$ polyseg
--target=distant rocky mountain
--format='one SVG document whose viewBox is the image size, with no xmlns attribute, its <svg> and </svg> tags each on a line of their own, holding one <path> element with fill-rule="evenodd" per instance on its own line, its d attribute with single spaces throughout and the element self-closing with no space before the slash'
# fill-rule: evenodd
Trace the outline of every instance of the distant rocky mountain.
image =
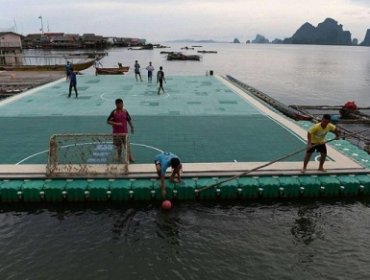
<svg viewBox="0 0 370 280">
<path fill-rule="evenodd" d="M 252 43 L 263 44 L 268 44 L 269 42 L 269 40 L 262 35 L 258 34 L 257 34 L 254 40 L 252 40 Z"/>
<path fill-rule="evenodd" d="M 270 43 L 275 44 L 283 44 L 283 40 L 281 39 L 275 38 L 277 39 L 275 39 Z"/>
<path fill-rule="evenodd" d="M 327 18 L 321 23 L 316 27 L 307 22 L 300 27 L 291 38 L 286 38 L 283 43 L 302 44 L 307 44 L 330 45 L 352 45 L 351 32 L 343 30 L 343 26 L 333 19 Z"/>
<path fill-rule="evenodd" d="M 367 30 L 364 41 L 360 44 L 363 46 L 370 46 L 370 29 L 367 29 Z"/>
</svg>

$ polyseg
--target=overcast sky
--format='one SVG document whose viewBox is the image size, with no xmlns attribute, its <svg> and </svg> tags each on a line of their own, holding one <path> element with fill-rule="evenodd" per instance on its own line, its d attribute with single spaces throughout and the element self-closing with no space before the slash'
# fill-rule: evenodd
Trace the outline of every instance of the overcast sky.
<svg viewBox="0 0 370 280">
<path fill-rule="evenodd" d="M 360 42 L 364 39 L 366 31 L 370 26 L 370 0 L 180 0 L 34 0 L 0 0 L 0 30 L 16 25 L 18 32 L 24 34 L 40 32 L 41 21 L 38 17 L 42 15 L 45 32 L 49 28 L 50 32 L 85 33 L 94 33 L 107 36 L 135 37 L 144 38 L 151 42 L 179 39 L 209 39 L 230 41 L 237 37 L 241 40 L 254 39 L 257 33 L 261 34 L 270 39 L 290 37 L 303 23 L 308 22 L 316 26 L 326 18 L 331 17 L 343 25 L 343 29 L 352 32 L 352 38 L 358 38 Z"/>
</svg>

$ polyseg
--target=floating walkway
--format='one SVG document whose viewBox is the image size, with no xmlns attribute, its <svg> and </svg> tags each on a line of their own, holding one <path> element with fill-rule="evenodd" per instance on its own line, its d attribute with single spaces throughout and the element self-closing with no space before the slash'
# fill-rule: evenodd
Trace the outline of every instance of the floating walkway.
<svg viewBox="0 0 370 280">
<path fill-rule="evenodd" d="M 167 181 L 167 199 L 183 201 L 206 200 L 213 200 L 258 199 L 276 199 L 280 198 L 291 199 L 303 198 L 360 197 L 370 196 L 370 177 L 367 173 L 360 175 L 330 175 L 274 176 L 258 176 L 244 177 L 225 183 L 218 187 L 199 192 L 197 190 L 218 182 L 219 178 L 185 178 L 181 184 L 173 184 Z M 162 200 L 157 180 L 149 179 L 74 179 L 50 180 L 37 179 L 33 180 L 0 180 L 1 203 L 26 202 L 97 202 L 122 201 L 141 201 Z"/>
<path fill-rule="evenodd" d="M 3 133 L 0 142 L 0 203 L 28 202 L 139 201 L 162 200 L 153 162 L 155 155 L 162 151 L 170 151 L 179 155 L 183 163 L 182 183 L 178 184 L 167 182 L 167 198 L 180 201 L 199 200 L 256 199 L 342 197 L 370 196 L 370 155 L 345 140 L 337 140 L 328 144 L 328 160 L 325 164 L 327 173 L 317 171 L 317 157 L 312 159 L 305 174 L 300 173 L 307 130 L 312 124 L 308 121 L 295 121 L 282 114 L 273 107 L 259 100 L 250 89 L 237 86 L 226 78 L 215 76 L 168 77 L 165 87 L 166 93 L 158 97 L 156 85 L 138 82 L 129 77 L 95 76 L 78 76 L 79 99 L 67 99 L 67 85 L 64 79 L 10 98 L 0 102 L 0 129 Z M 52 176 L 47 171 L 50 137 L 55 134 L 109 134 L 112 128 L 106 124 L 107 115 L 113 110 L 115 98 L 122 98 L 133 119 L 136 134 L 130 136 L 132 149 L 136 162 L 129 165 L 127 175 L 123 172 L 122 164 L 113 163 L 114 148 L 110 140 L 97 144 L 92 141 L 61 147 L 61 153 L 68 159 L 70 151 L 67 146 L 74 146 L 73 154 L 83 153 L 79 147 L 93 146 L 84 162 L 59 162 L 70 168 Z M 198 190 L 273 161 L 301 148 L 302 152 L 249 174 L 199 192 Z"/>
</svg>

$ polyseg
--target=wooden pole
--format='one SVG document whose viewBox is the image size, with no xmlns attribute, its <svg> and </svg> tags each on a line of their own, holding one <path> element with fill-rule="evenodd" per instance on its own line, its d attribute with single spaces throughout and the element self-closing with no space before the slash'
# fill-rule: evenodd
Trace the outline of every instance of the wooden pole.
<svg viewBox="0 0 370 280">
<path fill-rule="evenodd" d="M 198 193 L 213 187 L 215 187 L 222 184 L 248 174 L 268 166 L 297 154 L 307 150 L 307 146 L 298 150 L 283 156 L 265 164 L 261 165 L 249 170 L 233 176 L 231 177 L 211 185 L 203 187 L 195 191 Z M 343 136 L 344 137 L 352 137 L 356 134 L 363 132 L 364 131 L 359 131 L 361 132 L 356 132 Z M 337 140 L 337 138 L 333 138 L 324 142 L 325 144 L 331 142 L 335 140 Z M 318 143 L 317 145 L 313 145 L 312 147 L 319 145 Z"/>
</svg>

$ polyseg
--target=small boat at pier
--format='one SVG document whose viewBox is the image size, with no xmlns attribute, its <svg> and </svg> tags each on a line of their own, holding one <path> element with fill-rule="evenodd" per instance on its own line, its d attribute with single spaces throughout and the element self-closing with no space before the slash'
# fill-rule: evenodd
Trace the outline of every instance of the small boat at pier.
<svg viewBox="0 0 370 280">
<path fill-rule="evenodd" d="M 0 65 L 0 71 L 65 71 L 65 64 L 49 64 L 47 65 L 43 64 L 41 65 Z M 74 71 L 81 71 L 86 69 L 90 67 L 95 64 L 95 59 L 91 59 L 80 63 L 73 63 L 73 67 Z"/>
<path fill-rule="evenodd" d="M 130 67 L 128 66 L 122 66 L 122 64 L 118 63 L 119 67 L 113 67 L 107 68 L 101 67 L 97 67 L 95 73 L 97 75 L 124 75 L 125 72 L 128 72 Z"/>
<path fill-rule="evenodd" d="M 128 50 L 153 50 L 154 46 L 151 44 L 146 44 L 148 45 L 144 45 L 139 47 L 129 47 Z"/>
<path fill-rule="evenodd" d="M 344 105 L 288 105 L 290 107 L 303 113 L 303 114 L 307 114 L 312 116 L 315 118 L 321 118 L 321 116 L 325 114 L 329 114 L 336 117 L 336 121 L 341 124 L 370 124 L 370 107 L 357 107 L 357 104 L 355 108 L 348 107 L 348 104 L 352 104 L 352 102 L 348 102 Z"/>
</svg>

